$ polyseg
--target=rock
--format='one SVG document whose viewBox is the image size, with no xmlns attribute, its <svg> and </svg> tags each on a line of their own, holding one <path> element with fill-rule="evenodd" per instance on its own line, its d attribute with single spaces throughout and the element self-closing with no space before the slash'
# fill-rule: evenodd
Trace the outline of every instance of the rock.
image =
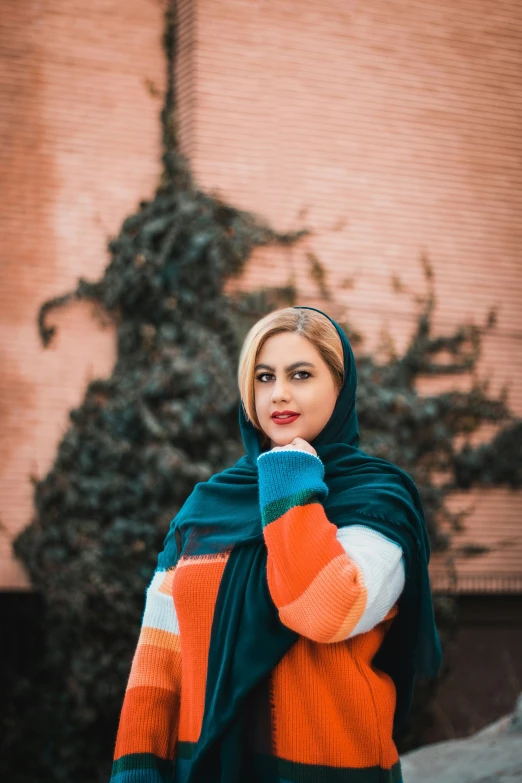
<svg viewBox="0 0 522 783">
<path fill-rule="evenodd" d="M 522 693 L 518 698 L 514 712 L 501 718 L 470 737 L 436 743 L 413 750 L 401 756 L 404 783 L 494 783 L 522 783 Z"/>
<path fill-rule="evenodd" d="M 522 692 L 518 698 L 516 704 L 515 709 L 511 717 L 509 728 L 508 727 L 509 732 L 522 732 Z"/>
</svg>

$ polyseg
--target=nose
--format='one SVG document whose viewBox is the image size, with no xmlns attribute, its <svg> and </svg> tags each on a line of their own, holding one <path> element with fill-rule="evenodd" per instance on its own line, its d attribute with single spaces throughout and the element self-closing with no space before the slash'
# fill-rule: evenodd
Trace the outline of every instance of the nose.
<svg viewBox="0 0 522 783">
<path fill-rule="evenodd" d="M 272 403 L 275 404 L 279 402 L 288 402 L 291 396 L 287 385 L 286 379 L 284 377 L 275 380 L 272 390 Z"/>
</svg>

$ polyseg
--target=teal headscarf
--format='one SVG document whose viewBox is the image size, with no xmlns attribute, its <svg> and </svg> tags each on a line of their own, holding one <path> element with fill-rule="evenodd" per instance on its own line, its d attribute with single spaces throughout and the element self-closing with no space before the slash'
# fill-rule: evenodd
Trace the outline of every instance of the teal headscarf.
<svg viewBox="0 0 522 783">
<path fill-rule="evenodd" d="M 249 695 L 274 668 L 299 636 L 281 623 L 268 589 L 266 574 L 267 549 L 264 543 L 259 505 L 257 459 L 262 449 L 258 432 L 245 415 L 239 403 L 239 422 L 246 453 L 235 465 L 197 484 L 172 522 L 158 564 L 161 569 L 171 567 L 181 553 L 189 555 L 230 552 L 221 581 L 214 613 L 209 652 L 204 713 L 201 733 L 192 762 L 189 783 L 234 783 L 246 779 L 243 764 L 244 733 L 246 729 L 245 707 Z M 339 527 L 361 523 L 383 534 L 402 547 L 407 581 L 400 597 L 398 613 L 372 663 L 392 677 L 397 695 L 394 729 L 402 725 L 410 710 L 415 678 L 435 676 L 441 661 L 441 649 L 434 618 L 428 570 L 430 547 L 420 494 L 410 476 L 391 462 L 370 455 L 359 449 L 359 433 L 356 406 L 357 373 L 352 347 L 342 328 L 325 313 L 312 307 L 298 306 L 297 310 L 315 310 L 330 320 L 339 334 L 344 352 L 344 381 L 329 421 L 312 443 L 324 465 L 329 492 L 323 504 L 327 518 Z"/>
</svg>

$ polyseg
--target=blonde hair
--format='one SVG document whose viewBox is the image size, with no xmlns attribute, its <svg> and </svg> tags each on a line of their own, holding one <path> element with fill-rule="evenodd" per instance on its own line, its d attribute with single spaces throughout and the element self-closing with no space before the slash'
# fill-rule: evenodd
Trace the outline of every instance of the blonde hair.
<svg viewBox="0 0 522 783">
<path fill-rule="evenodd" d="M 317 311 L 287 307 L 269 313 L 254 324 L 246 335 L 240 354 L 238 366 L 238 384 L 245 417 L 259 430 L 263 433 L 255 409 L 255 391 L 254 386 L 256 361 L 263 344 L 272 335 L 283 332 L 296 332 L 307 338 L 317 349 L 328 366 L 339 393 L 344 379 L 344 360 L 342 343 L 336 328 L 330 320 Z"/>
</svg>

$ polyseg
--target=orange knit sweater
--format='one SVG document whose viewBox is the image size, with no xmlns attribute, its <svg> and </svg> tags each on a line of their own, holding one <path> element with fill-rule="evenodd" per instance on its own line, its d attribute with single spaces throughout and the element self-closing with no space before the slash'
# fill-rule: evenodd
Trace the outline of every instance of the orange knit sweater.
<svg viewBox="0 0 522 783">
<path fill-rule="evenodd" d="M 381 534 L 359 524 L 339 529 L 328 520 L 316 492 L 325 472 L 321 460 L 305 451 L 266 452 L 258 458 L 261 508 L 267 552 L 267 583 L 282 622 L 301 635 L 271 673 L 268 686 L 272 754 L 280 761 L 280 782 L 364 783 L 401 781 L 400 761 L 392 734 L 396 687 L 390 677 L 370 663 L 398 612 L 397 600 L 405 582 L 401 548 Z M 126 691 L 116 743 L 112 783 L 184 783 L 189 775 L 191 755 L 200 734 L 203 716 L 208 655 L 214 607 L 228 552 L 213 555 L 193 556 L 182 554 L 174 568 L 156 572 L 147 591 L 142 627 Z M 254 728 L 251 752 L 257 752 Z"/>
</svg>

